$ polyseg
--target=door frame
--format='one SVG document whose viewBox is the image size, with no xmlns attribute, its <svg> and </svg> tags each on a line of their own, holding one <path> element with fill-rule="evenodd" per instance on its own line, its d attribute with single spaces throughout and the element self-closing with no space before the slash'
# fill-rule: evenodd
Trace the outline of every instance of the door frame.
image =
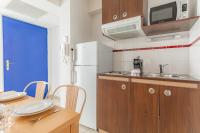
<svg viewBox="0 0 200 133">
<path fill-rule="evenodd" d="M 0 92 L 3 91 L 4 91 L 4 60 L 3 55 L 4 57 L 3 53 L 4 55 L 3 50 L 3 23 L 2 18 L 3 16 L 10 17 L 14 19 L 26 22 L 22 17 L 22 19 L 13 17 L 11 14 L 11 16 L 4 14 L 0 13 L 0 64 L 3 64 L 1 65 L 0 66 Z M 47 48 L 48 54 L 47 52 L 47 57 L 48 65 L 47 63 L 48 75 L 48 82 L 51 82 L 52 73 L 51 72 L 51 46 L 49 44 L 49 33 L 48 35 L 49 30 L 53 27 L 48 27 L 38 24 L 32 23 L 28 21 L 27 22 L 27 23 L 39 26 L 46 28 L 47 28 Z M 50 84 L 48 87 L 50 88 Z"/>
<path fill-rule="evenodd" d="M 4 66 L 3 62 L 3 34 L 2 19 L 2 14 L 0 14 L 0 64 L 3 64 L 3 65 L 0 65 L 0 91 L 4 91 L 4 67 L 2 66 Z"/>
</svg>

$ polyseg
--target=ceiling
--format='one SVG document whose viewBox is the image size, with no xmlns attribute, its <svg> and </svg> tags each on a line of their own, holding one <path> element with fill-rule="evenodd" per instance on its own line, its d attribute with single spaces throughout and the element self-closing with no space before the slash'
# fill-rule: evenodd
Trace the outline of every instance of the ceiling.
<svg viewBox="0 0 200 133">
<path fill-rule="evenodd" d="M 35 18 L 36 19 L 41 17 L 47 14 L 47 12 L 39 8 L 35 7 L 20 0 L 12 0 L 6 7 L 6 9 L 10 10 L 14 12 L 19 13 L 23 15 L 25 15 L 29 17 Z"/>
<path fill-rule="evenodd" d="M 47 0 L 50 2 L 58 6 L 61 6 L 63 2 L 63 0 Z"/>
<path fill-rule="evenodd" d="M 48 27 L 57 26 L 59 22 L 61 10 L 61 6 L 62 6 L 64 0 L 0 0 L 0 14 L 18 19 L 35 24 L 37 24 L 41 26 Z"/>
</svg>

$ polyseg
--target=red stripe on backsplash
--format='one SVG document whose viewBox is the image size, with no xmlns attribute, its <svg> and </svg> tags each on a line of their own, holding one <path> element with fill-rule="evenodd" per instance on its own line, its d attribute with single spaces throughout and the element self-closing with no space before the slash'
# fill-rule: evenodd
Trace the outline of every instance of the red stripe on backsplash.
<svg viewBox="0 0 200 133">
<path fill-rule="evenodd" d="M 167 46 L 152 47 L 138 48 L 127 49 L 123 49 L 113 50 L 113 52 L 119 52 L 132 51 L 136 51 L 149 50 L 164 49 L 179 48 L 183 48 L 190 47 L 195 44 L 199 41 L 200 41 L 200 37 L 199 37 L 192 42 L 188 44 L 177 45 Z"/>
</svg>

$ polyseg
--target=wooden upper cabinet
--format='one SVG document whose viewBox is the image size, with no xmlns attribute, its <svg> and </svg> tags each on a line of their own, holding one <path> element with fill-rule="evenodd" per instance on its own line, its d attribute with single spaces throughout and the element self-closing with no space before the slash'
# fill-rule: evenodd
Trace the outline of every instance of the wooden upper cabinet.
<svg viewBox="0 0 200 133">
<path fill-rule="evenodd" d="M 124 19 L 133 17 L 138 16 L 143 16 L 143 0 L 120 0 L 120 19 Z"/>
<path fill-rule="evenodd" d="M 119 12 L 120 4 L 120 0 L 102 0 L 102 23 L 104 24 L 120 20 L 120 10 Z"/>
<path fill-rule="evenodd" d="M 130 133 L 158 133 L 158 129 L 159 123 L 158 125 L 159 115 L 159 86 L 155 85 L 142 84 L 136 83 L 131 83 L 130 92 L 130 105 L 129 109 L 130 121 L 130 125 L 129 130 L 130 128 Z"/>
<path fill-rule="evenodd" d="M 117 21 L 124 19 L 129 18 L 136 16 L 143 16 L 143 0 L 102 0 L 102 23 L 104 24 L 112 22 Z"/>
<path fill-rule="evenodd" d="M 108 80 L 102 79 L 98 79 L 97 102 L 97 125 L 99 129 L 106 131 L 110 133 L 128 133 L 128 110 L 129 86 L 129 82 L 120 81 Z"/>
<path fill-rule="evenodd" d="M 200 116 L 199 111 L 200 113 L 200 90 L 188 89 L 184 88 L 170 87 L 160 87 L 160 132 L 163 133 L 200 133 L 200 127 L 199 129 L 200 120 Z"/>
</svg>

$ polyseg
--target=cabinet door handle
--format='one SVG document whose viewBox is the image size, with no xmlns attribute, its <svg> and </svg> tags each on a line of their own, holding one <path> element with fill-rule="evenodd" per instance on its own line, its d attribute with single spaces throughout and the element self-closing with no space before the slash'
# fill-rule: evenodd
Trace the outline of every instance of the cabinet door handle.
<svg viewBox="0 0 200 133">
<path fill-rule="evenodd" d="M 165 90 L 164 93 L 164 95 L 168 97 L 172 95 L 172 94 L 171 90 Z"/>
<path fill-rule="evenodd" d="M 122 84 L 121 88 L 122 90 L 126 90 L 126 85 L 124 84 Z"/>
<path fill-rule="evenodd" d="M 118 16 L 116 15 L 114 15 L 113 18 L 113 20 L 117 20 Z"/>
<path fill-rule="evenodd" d="M 155 89 L 153 88 L 149 88 L 149 93 L 152 95 L 156 93 Z"/>
<path fill-rule="evenodd" d="M 127 18 L 128 13 L 127 12 L 123 12 L 122 16 L 125 18 L 126 16 Z"/>
</svg>

